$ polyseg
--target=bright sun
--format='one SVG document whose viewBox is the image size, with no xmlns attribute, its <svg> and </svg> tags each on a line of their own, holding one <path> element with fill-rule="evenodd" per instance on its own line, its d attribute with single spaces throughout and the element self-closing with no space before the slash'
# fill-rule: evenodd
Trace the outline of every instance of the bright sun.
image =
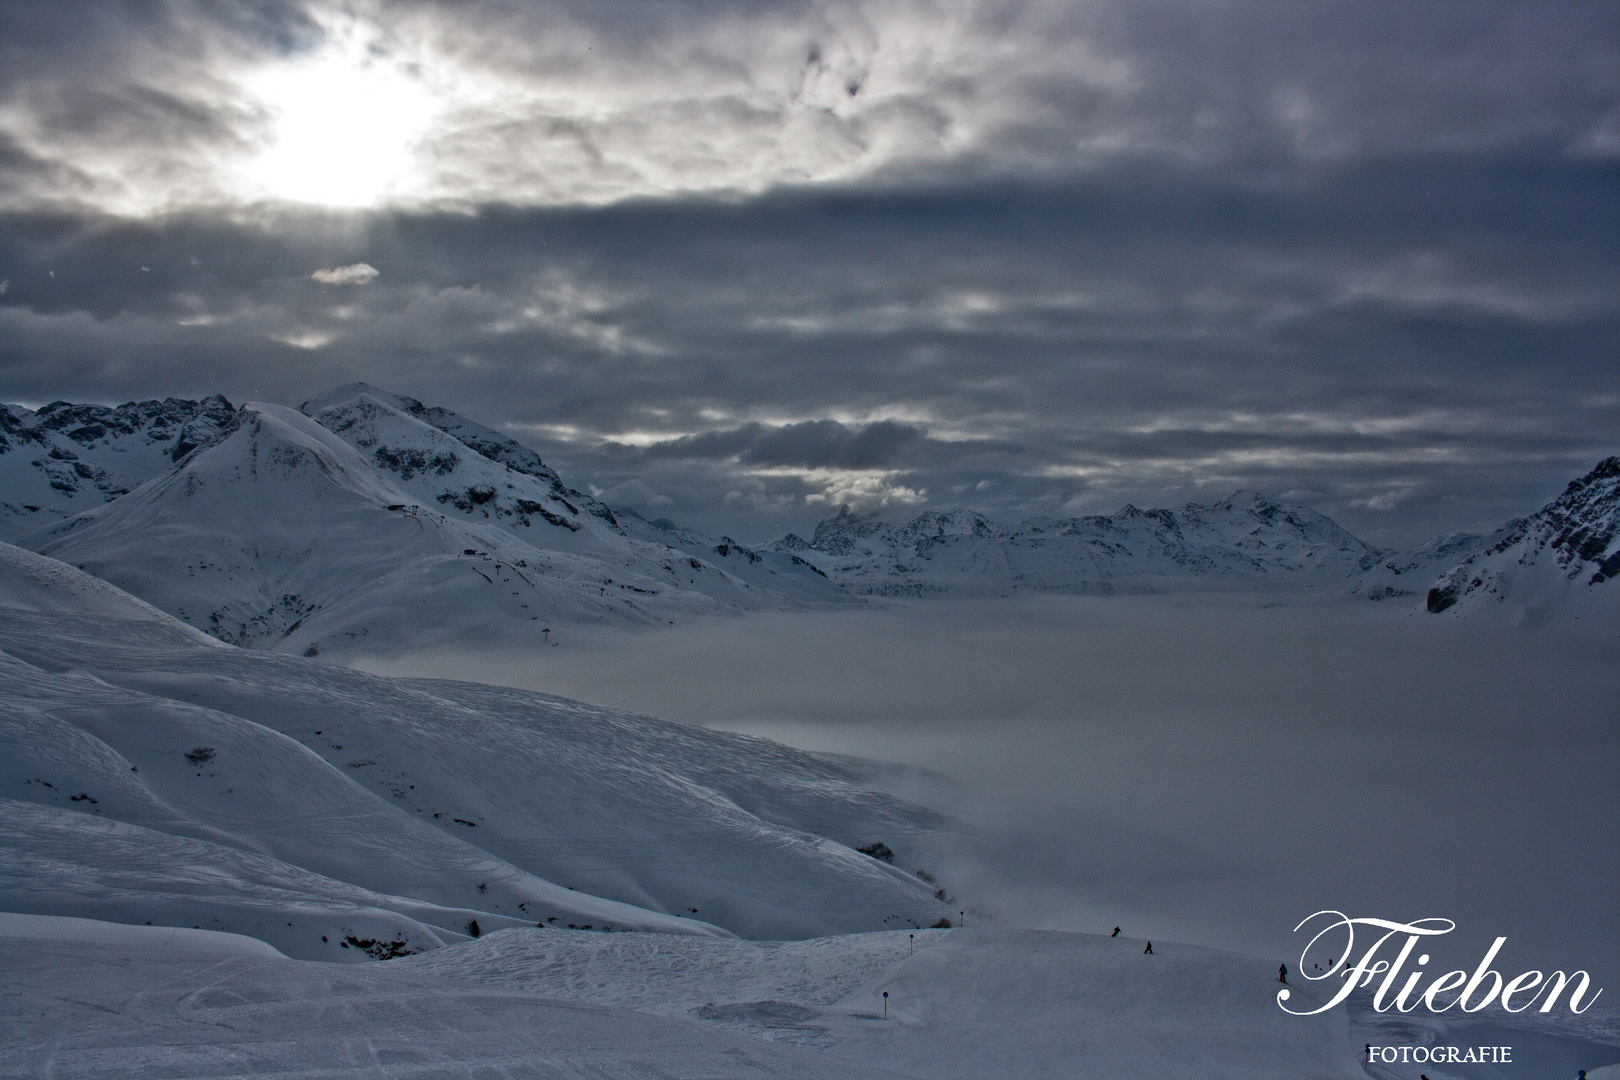
<svg viewBox="0 0 1620 1080">
<path fill-rule="evenodd" d="M 266 198 L 336 207 L 367 207 L 422 190 L 425 178 L 417 155 L 421 143 L 440 109 L 422 78 L 386 57 L 378 56 L 352 39 L 333 42 L 314 56 L 259 71 L 243 79 L 243 86 L 268 110 L 272 125 L 270 142 L 239 170 L 243 195 L 251 199 Z"/>
</svg>

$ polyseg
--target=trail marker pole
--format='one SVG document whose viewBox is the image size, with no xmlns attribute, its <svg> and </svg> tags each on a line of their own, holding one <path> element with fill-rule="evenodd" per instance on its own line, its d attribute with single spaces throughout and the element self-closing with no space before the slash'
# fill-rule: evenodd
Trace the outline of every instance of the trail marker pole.
<svg viewBox="0 0 1620 1080">
<path fill-rule="evenodd" d="M 883 1001 L 883 1018 L 887 1020 L 887 1007 L 889 995 L 889 991 L 885 991 L 882 993 Z"/>
<path fill-rule="evenodd" d="M 908 934 L 910 941 L 910 954 L 914 956 L 915 944 L 915 933 Z"/>
<path fill-rule="evenodd" d="M 959 911 L 959 927 L 965 926 L 965 911 Z"/>
</svg>

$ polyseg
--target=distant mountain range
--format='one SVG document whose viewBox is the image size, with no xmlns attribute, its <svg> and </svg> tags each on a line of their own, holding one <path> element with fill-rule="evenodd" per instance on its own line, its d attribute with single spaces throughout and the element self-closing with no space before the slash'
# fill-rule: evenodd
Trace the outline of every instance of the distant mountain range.
<svg viewBox="0 0 1620 1080">
<path fill-rule="evenodd" d="M 847 509 L 819 524 L 810 541 L 790 534 L 773 546 L 812 559 L 851 591 L 872 595 L 1001 594 L 1024 591 L 1100 594 L 1232 589 L 1246 590 L 1314 588 L 1382 597 L 1418 594 L 1477 537 L 1461 537 L 1416 553 L 1399 553 L 1370 546 L 1313 509 L 1277 503 L 1253 492 L 1239 492 L 1214 505 L 1189 504 L 1179 509 L 1142 510 L 1130 505 L 1113 515 L 1065 519 L 1039 518 L 1004 527 L 972 511 L 928 512 L 900 528 L 852 515 Z"/>
<path fill-rule="evenodd" d="M 708 613 L 852 603 L 864 596 L 1007 595 L 1023 591 L 1098 594 L 1204 591 L 1299 591 L 1398 602 L 1453 616 L 1491 610 L 1534 621 L 1570 611 L 1620 612 L 1616 539 L 1618 457 L 1605 460 L 1546 508 L 1487 535 L 1454 534 L 1408 552 L 1372 547 L 1315 510 L 1241 491 L 1218 503 L 1001 525 L 973 511 L 929 512 L 900 527 L 842 509 L 805 539 L 794 534 L 758 548 L 616 510 L 569 486 L 531 448 L 446 410 L 356 383 L 310 400 L 297 411 L 273 405 L 171 399 L 108 407 L 57 402 L 36 411 L 0 405 L 0 537 L 75 564 L 232 644 L 315 655 L 362 652 L 453 639 L 548 639 L 551 625 L 600 621 L 659 624 Z"/>
<path fill-rule="evenodd" d="M 1318 589 L 1323 595 L 1352 595 L 1374 600 L 1422 599 L 1426 611 L 1463 613 L 1496 608 L 1521 621 L 1552 617 L 1561 611 L 1620 614 L 1620 587 L 1603 586 L 1620 573 L 1620 458 L 1608 458 L 1541 511 L 1509 523 L 1489 536 L 1459 532 L 1406 552 L 1372 547 L 1318 512 L 1241 491 L 1218 503 L 1145 511 L 1129 505 L 1114 515 L 1065 519 L 1037 518 L 1004 527 L 972 511 L 928 512 L 899 527 L 851 514 L 847 507 L 818 525 L 810 540 L 789 534 L 772 547 L 813 561 L 836 581 L 856 593 L 881 596 L 1002 595 L 1026 591 L 1094 594 Z"/>
</svg>

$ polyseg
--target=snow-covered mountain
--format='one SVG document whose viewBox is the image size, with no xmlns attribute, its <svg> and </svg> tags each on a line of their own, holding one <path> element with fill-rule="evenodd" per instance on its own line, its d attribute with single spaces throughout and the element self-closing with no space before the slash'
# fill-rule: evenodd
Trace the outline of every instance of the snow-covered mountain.
<svg viewBox="0 0 1620 1080">
<path fill-rule="evenodd" d="M 1018 590 L 1100 594 L 1189 590 L 1320 588 L 1326 593 L 1354 592 L 1375 597 L 1418 596 L 1466 538 L 1457 537 L 1415 553 L 1402 554 L 1368 545 L 1319 512 L 1241 491 L 1214 505 L 1187 504 L 1179 509 L 1142 510 L 1130 505 L 1111 516 L 1030 519 L 1008 527 L 968 510 L 925 513 L 901 528 L 851 514 L 847 507 L 818 525 L 810 541 L 790 534 L 773 547 L 812 559 L 836 581 L 857 593 L 881 595 L 978 594 L 1004 595 Z"/>
<path fill-rule="evenodd" d="M 1535 621 L 1560 613 L 1620 620 L 1620 586 L 1612 582 L 1620 573 L 1620 457 L 1610 457 L 1597 464 L 1589 473 L 1571 482 L 1560 496 L 1535 513 L 1510 522 L 1484 541 L 1480 548 L 1441 575 L 1427 593 L 1426 606 L 1431 613 L 1497 610 L 1518 621 Z"/>
<path fill-rule="evenodd" d="M 317 655 L 346 654 L 447 640 L 544 640 L 552 623 L 615 621 L 662 623 L 706 613 L 848 601 L 847 595 L 802 560 L 783 559 L 739 577 L 727 567 L 747 562 L 716 549 L 697 554 L 629 534 L 607 507 L 565 486 L 530 450 L 448 413 L 358 386 L 309 404 L 316 417 L 271 404 L 245 404 L 208 444 L 192 450 L 165 471 L 121 498 L 27 534 L 25 545 L 81 567 L 232 644 Z"/>
<path fill-rule="evenodd" d="M 235 410 L 225 398 L 217 395 L 198 402 L 171 398 L 130 403 L 114 408 L 57 401 L 36 411 L 0 403 L 0 540 L 13 540 L 25 532 L 117 498 L 169 469 L 190 451 L 213 440 L 234 421 Z"/>
<path fill-rule="evenodd" d="M 617 511 L 618 521 L 630 536 L 663 546 L 667 546 L 699 560 L 712 562 L 740 580 L 787 595 L 802 595 L 808 600 L 821 601 L 830 589 L 841 589 L 815 564 L 792 552 L 743 545 L 728 536 L 716 538 L 679 526 L 665 517 L 648 521 L 632 510 Z"/>
<path fill-rule="evenodd" d="M 933 889 L 911 872 L 853 850 L 880 840 L 905 859 L 942 819 L 919 807 L 867 789 L 845 767 L 759 739 L 688 727 L 540 694 L 461 683 L 385 679 L 298 657 L 230 647 L 61 562 L 0 543 L 0 910 L 225 930 L 261 938 L 290 956 L 341 961 L 430 948 L 505 926 L 581 927 L 783 938 L 932 924 L 948 914 Z"/>
<path fill-rule="evenodd" d="M 368 463 L 429 507 L 470 521 L 502 525 L 535 547 L 597 557 L 615 565 L 639 565 L 661 583 L 685 586 L 725 603 L 758 608 L 786 599 L 811 603 L 843 602 L 844 593 L 806 559 L 749 549 L 726 537 L 712 538 L 663 520 L 649 524 L 633 511 L 616 512 L 589 495 L 568 486 L 532 449 L 448 411 L 358 383 L 333 390 L 301 406 L 301 410 L 367 456 Z"/>
</svg>

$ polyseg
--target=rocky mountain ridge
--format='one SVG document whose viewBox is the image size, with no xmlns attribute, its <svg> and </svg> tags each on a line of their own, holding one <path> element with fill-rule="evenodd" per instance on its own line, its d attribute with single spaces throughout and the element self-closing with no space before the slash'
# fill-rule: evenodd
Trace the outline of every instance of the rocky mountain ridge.
<svg viewBox="0 0 1620 1080">
<path fill-rule="evenodd" d="M 1505 609 L 1518 619 L 1535 619 L 1563 606 L 1612 613 L 1620 596 L 1620 587 L 1611 583 L 1620 573 L 1620 455 L 1603 460 L 1585 475 L 1571 482 L 1561 495 L 1535 513 L 1508 523 L 1485 541 L 1479 549 L 1442 574 L 1426 594 L 1426 608 L 1430 613 L 1460 612 L 1493 607 Z"/>
<path fill-rule="evenodd" d="M 217 439 L 235 422 L 236 409 L 221 395 L 195 401 L 173 398 L 129 403 L 116 407 L 55 401 L 36 410 L 0 403 L 0 539 L 12 539 L 47 522 L 64 518 L 117 498 L 172 467 L 192 451 Z"/>
</svg>

